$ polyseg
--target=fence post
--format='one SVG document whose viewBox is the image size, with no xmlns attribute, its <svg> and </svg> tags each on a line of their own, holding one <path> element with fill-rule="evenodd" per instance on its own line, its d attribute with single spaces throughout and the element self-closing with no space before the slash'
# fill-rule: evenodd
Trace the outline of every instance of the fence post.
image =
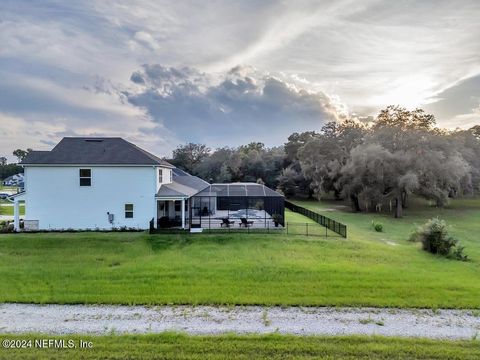
<svg viewBox="0 0 480 360">
<path fill-rule="evenodd" d="M 149 223 L 149 233 L 152 234 L 154 233 L 154 219 L 152 218 Z"/>
<path fill-rule="evenodd" d="M 327 217 L 324 216 L 316 212 L 294 204 L 287 201 L 285 201 L 285 207 L 294 212 L 299 213 L 315 221 L 319 224 L 325 227 L 325 236 L 328 237 L 328 229 L 346 238 L 347 236 L 347 226 Z M 286 228 L 287 234 L 289 234 L 288 223 L 286 223 Z M 306 225 L 306 232 L 308 237 L 308 225 Z"/>
<path fill-rule="evenodd" d="M 306 234 L 308 237 L 308 223 L 306 223 Z"/>
</svg>

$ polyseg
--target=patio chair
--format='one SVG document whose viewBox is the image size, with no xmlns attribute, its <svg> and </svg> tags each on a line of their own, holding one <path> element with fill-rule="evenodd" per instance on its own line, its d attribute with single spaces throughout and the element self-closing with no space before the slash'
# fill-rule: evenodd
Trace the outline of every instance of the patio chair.
<svg viewBox="0 0 480 360">
<path fill-rule="evenodd" d="M 201 215 L 202 216 L 208 216 L 212 215 L 212 211 L 210 210 L 205 206 L 202 210 Z"/>
<path fill-rule="evenodd" d="M 239 227 L 244 226 L 245 228 L 250 226 L 255 222 L 253 221 L 249 221 L 245 218 L 243 216 L 240 220 L 242 221 L 239 223 Z"/>
<path fill-rule="evenodd" d="M 222 218 L 221 228 L 222 227 L 225 225 L 226 227 L 230 227 L 230 225 L 234 224 L 234 221 L 231 221 L 227 218 Z"/>
</svg>

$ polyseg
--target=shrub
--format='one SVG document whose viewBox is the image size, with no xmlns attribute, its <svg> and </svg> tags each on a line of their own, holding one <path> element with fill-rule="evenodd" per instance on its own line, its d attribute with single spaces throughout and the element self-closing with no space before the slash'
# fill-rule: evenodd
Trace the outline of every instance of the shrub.
<svg viewBox="0 0 480 360">
<path fill-rule="evenodd" d="M 452 253 L 450 256 L 451 258 L 462 261 L 468 261 L 468 256 L 463 254 L 464 247 L 457 244 L 457 245 L 452 252 Z"/>
<path fill-rule="evenodd" d="M 410 240 L 413 241 L 420 241 L 424 250 L 434 254 L 436 254 L 459 260 L 465 261 L 467 260 L 467 256 L 463 254 L 464 247 L 460 246 L 459 241 L 448 234 L 448 228 L 446 222 L 437 218 L 432 218 L 423 225 L 417 228 L 417 230 L 411 235 Z"/>
<path fill-rule="evenodd" d="M 381 223 L 377 223 L 373 221 L 372 220 L 372 225 L 373 229 L 377 232 L 383 232 L 383 224 Z"/>
<path fill-rule="evenodd" d="M 9 223 L 8 221 L 3 221 L 1 222 L 0 223 L 0 233 L 13 233 L 14 231 L 14 227 L 13 223 Z"/>
</svg>

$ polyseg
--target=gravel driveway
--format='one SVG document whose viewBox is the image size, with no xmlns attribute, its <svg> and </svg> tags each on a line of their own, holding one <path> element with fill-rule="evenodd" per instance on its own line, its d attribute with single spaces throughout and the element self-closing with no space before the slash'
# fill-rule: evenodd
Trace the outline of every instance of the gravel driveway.
<svg viewBox="0 0 480 360">
<path fill-rule="evenodd" d="M 270 307 L 248 306 L 241 307 L 183 306 L 161 306 L 155 307 L 133 306 L 45 305 L 17 304 L 0 304 L 0 333 L 21 333 L 34 332 L 52 334 L 156 333 L 167 331 L 178 331 L 190 334 L 251 333 L 269 333 L 276 332 L 284 334 L 309 335 L 348 335 L 352 334 L 459 339 L 471 339 L 480 333 L 480 312 L 475 310 L 438 310 L 351 308 L 304 307 Z"/>
</svg>

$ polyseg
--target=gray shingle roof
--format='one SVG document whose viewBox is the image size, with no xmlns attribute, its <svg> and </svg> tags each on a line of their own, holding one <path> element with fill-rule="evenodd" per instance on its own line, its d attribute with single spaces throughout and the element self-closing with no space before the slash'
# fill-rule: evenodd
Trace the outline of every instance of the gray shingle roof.
<svg viewBox="0 0 480 360">
<path fill-rule="evenodd" d="M 159 165 L 169 167 L 174 167 L 164 160 L 148 152 L 121 138 L 107 138 L 65 137 L 50 151 L 34 151 L 28 154 L 26 158 L 19 164 L 24 165 L 90 165 Z"/>
<path fill-rule="evenodd" d="M 198 192 L 204 189 L 210 185 L 209 183 L 198 177 L 190 175 L 191 176 L 174 176 L 173 178 L 173 182 L 176 183 L 186 186 L 195 190 Z"/>
<path fill-rule="evenodd" d="M 173 175 L 173 182 L 169 184 L 162 185 L 157 193 L 157 197 L 168 197 L 187 196 L 189 197 L 195 194 L 209 186 L 209 183 L 196 176 L 193 176 L 185 172 L 181 175 Z"/>
<path fill-rule="evenodd" d="M 179 168 L 175 168 L 171 171 L 173 171 L 173 175 L 176 176 L 192 176 L 192 175 L 184 171 Z"/>
<path fill-rule="evenodd" d="M 166 185 L 162 185 L 160 189 L 157 193 L 157 197 L 183 197 L 188 196 L 190 195 L 186 194 L 179 189 L 174 189 L 177 187 L 171 184 L 164 184 Z"/>
<path fill-rule="evenodd" d="M 26 157 L 20 164 L 25 164 L 26 159 L 27 160 L 32 163 L 42 163 L 44 157 L 50 153 L 50 151 L 31 151 Z"/>
</svg>

